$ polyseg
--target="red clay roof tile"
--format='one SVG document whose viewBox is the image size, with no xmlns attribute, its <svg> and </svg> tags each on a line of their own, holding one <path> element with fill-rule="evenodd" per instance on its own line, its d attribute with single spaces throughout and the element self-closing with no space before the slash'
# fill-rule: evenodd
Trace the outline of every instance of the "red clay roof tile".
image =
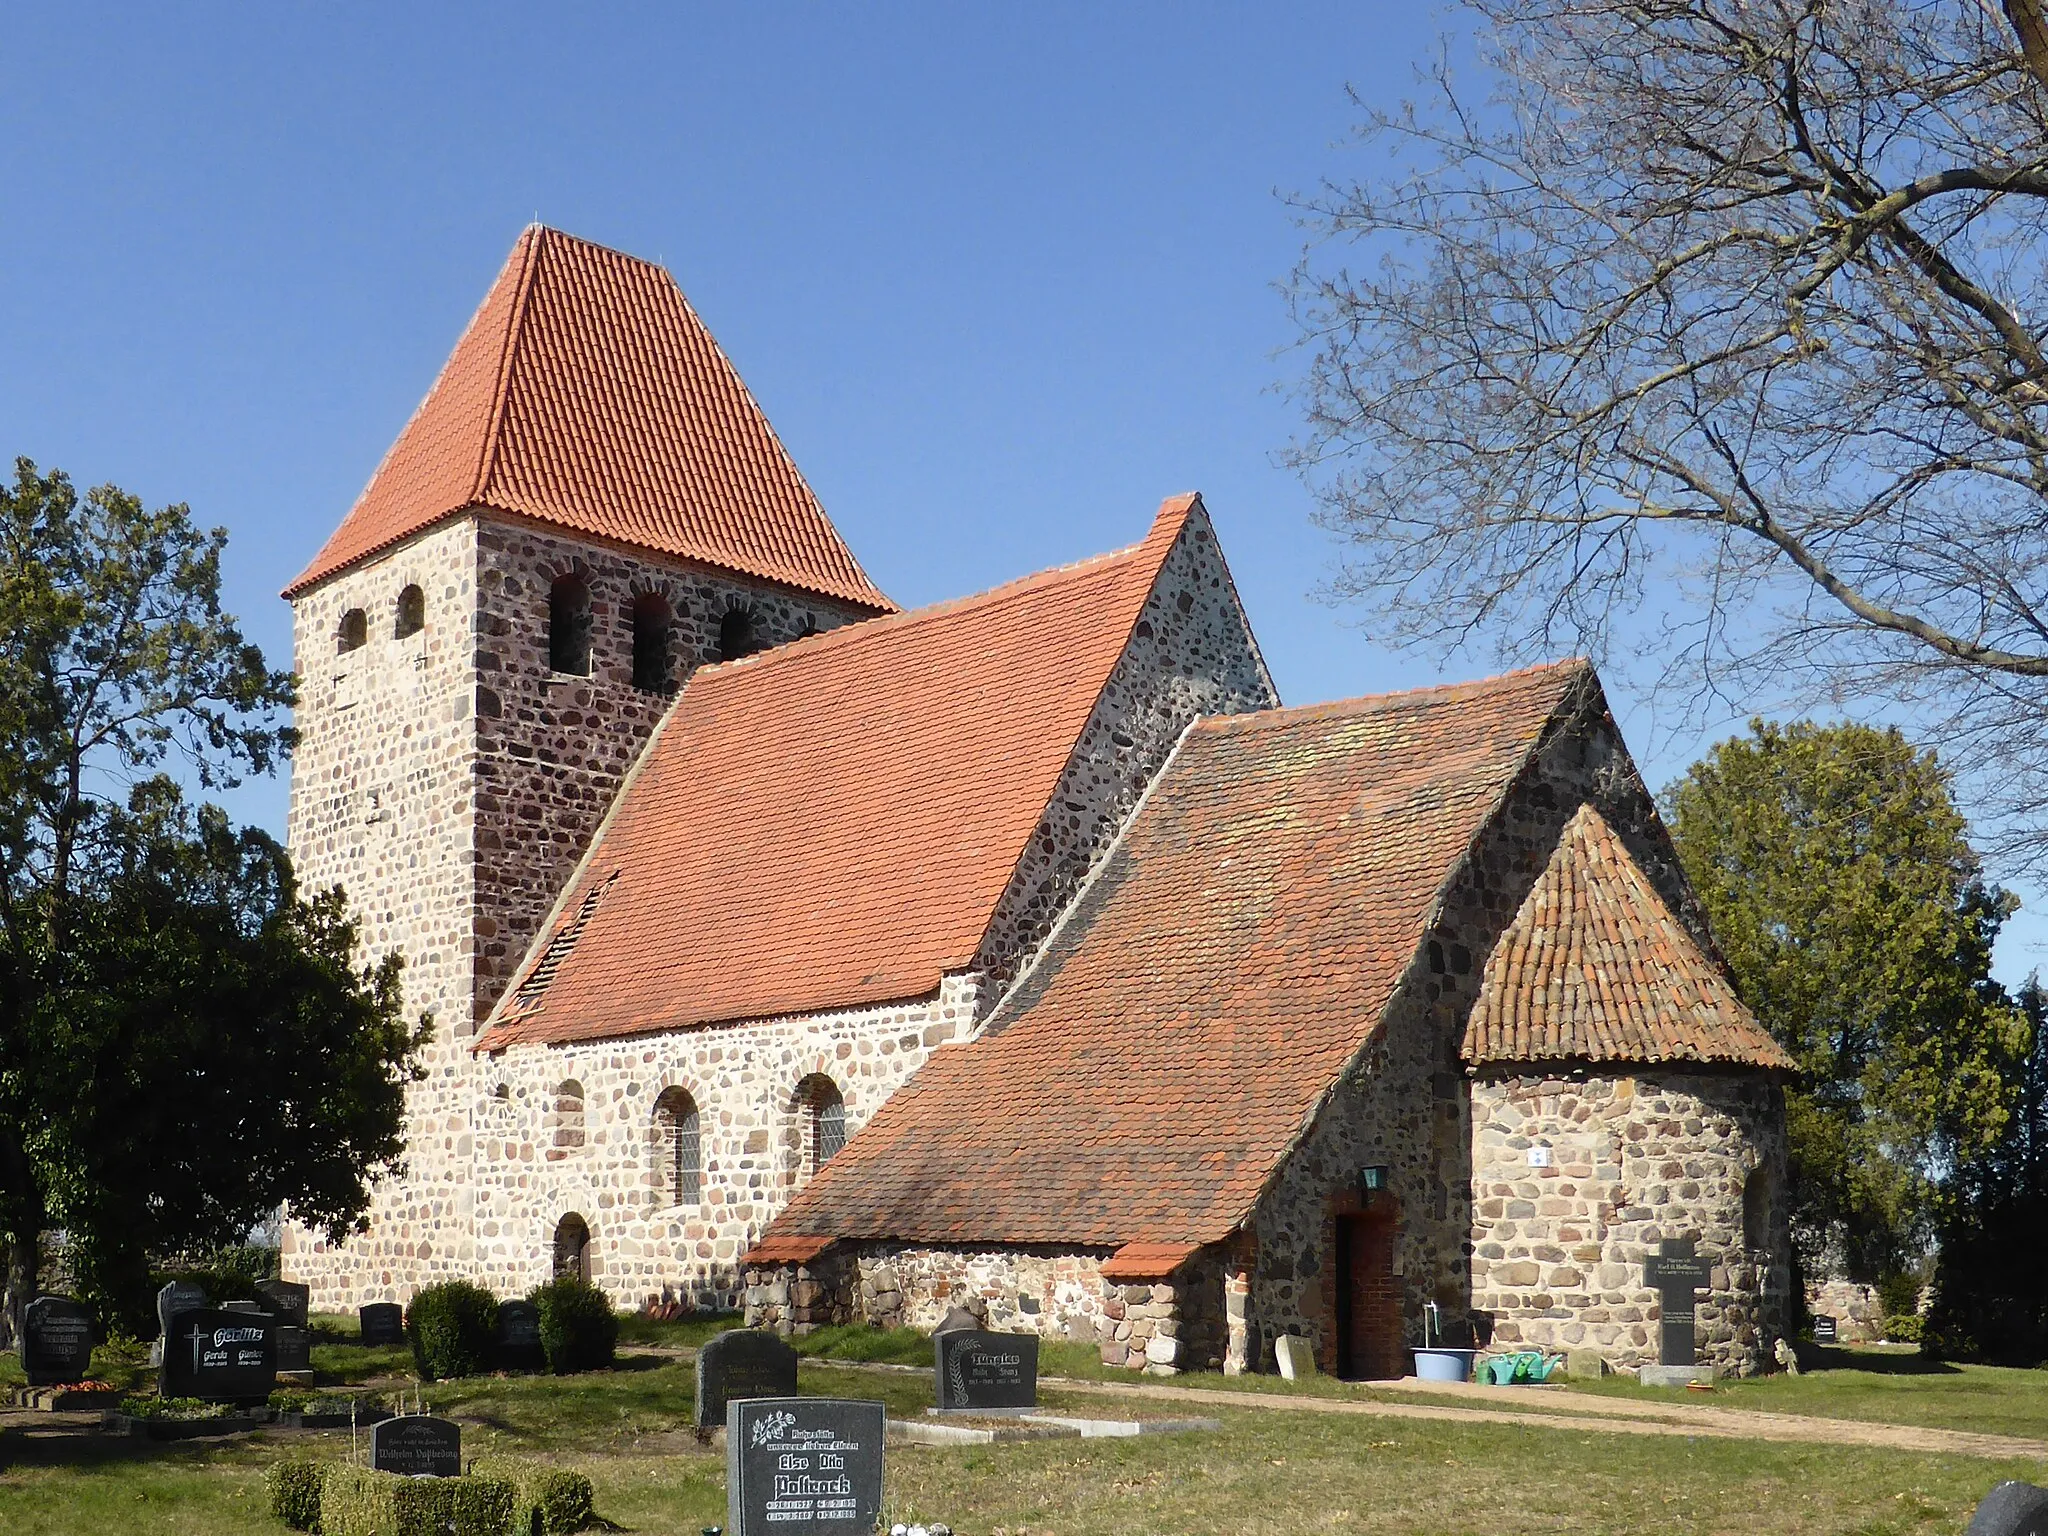
<svg viewBox="0 0 2048 1536">
<path fill-rule="evenodd" d="M 526 966 L 554 965 L 544 989 L 513 987 L 477 1047 L 615 1037 L 724 1021 L 896 1001 L 932 994 L 945 973 L 967 967 L 1172 547 L 1199 502 L 1192 494 L 1167 501 L 1142 544 L 955 602 L 837 629 L 736 663 L 699 670 L 686 685 L 564 894 L 548 936 L 530 952 Z M 581 917 L 585 927 L 571 945 L 552 943 Z"/>
<path fill-rule="evenodd" d="M 290 596 L 454 514 L 476 507 L 531 517 L 558 527 L 757 577 L 880 611 L 894 610 L 843 542 L 741 379 L 665 269 L 549 229 L 528 228 L 428 394 L 345 519 L 285 595 Z"/>
<path fill-rule="evenodd" d="M 1462 1043 L 1463 1058 L 1475 1064 L 1554 1061 L 1714 1063 L 1789 1069 L 1795 1064 L 1736 996 L 1727 979 L 1657 893 L 1607 822 L 1589 805 L 1581 808 L 1489 959 Z"/>
<path fill-rule="evenodd" d="M 1331 1083 L 1375 1030 L 1419 944 L 1437 898 L 1552 719 L 1590 670 L 1573 662 L 1467 685 L 1199 722 L 1071 913 L 976 1042 L 942 1047 L 796 1198 L 769 1230 L 777 1237 L 813 1233 L 938 1243 L 1187 1244 L 1219 1240 L 1244 1220 Z"/>
</svg>

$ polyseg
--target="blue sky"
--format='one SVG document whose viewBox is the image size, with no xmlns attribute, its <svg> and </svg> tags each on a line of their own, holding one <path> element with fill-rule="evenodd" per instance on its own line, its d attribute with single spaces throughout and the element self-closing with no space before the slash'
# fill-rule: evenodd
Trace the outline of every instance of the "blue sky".
<svg viewBox="0 0 2048 1536">
<path fill-rule="evenodd" d="M 911 606 L 1132 541 L 1167 493 L 1203 490 L 1284 697 L 1298 703 L 1481 673 L 1490 659 L 1393 655 L 1374 644 L 1370 615 L 1313 599 L 1335 556 L 1299 480 L 1278 461 L 1301 419 L 1286 390 L 1302 369 L 1280 287 L 1303 241 L 1280 195 L 1355 169 L 1347 83 L 1369 100 L 1400 98 L 1438 29 L 1425 7 L 1398 4 L 1106 7 L 331 5 L 108 7 L 70 3 L 9 7 L 0 22 L 0 183 L 11 234 L 0 246 L 0 448 L 159 501 L 182 500 L 230 533 L 228 599 L 251 635 L 280 661 L 289 651 L 288 611 L 276 595 L 346 510 L 438 368 L 520 231 L 532 218 L 666 264 L 734 359 L 846 537 L 884 589 Z M 1680 771 L 1706 739 L 1660 730 L 1653 711 L 1615 699 L 1653 784 Z M 283 786 L 241 791 L 237 814 L 282 829 Z M 2029 920 L 2000 954 L 2009 975 L 2037 963 Z"/>
</svg>

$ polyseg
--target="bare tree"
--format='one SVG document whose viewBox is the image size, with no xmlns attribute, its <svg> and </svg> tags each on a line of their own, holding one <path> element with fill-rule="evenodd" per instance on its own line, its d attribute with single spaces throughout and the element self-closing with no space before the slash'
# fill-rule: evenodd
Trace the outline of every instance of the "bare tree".
<svg viewBox="0 0 2048 1536">
<path fill-rule="evenodd" d="M 1935 709 L 1950 762 L 1979 771 L 1974 798 L 2012 868 L 2048 868 L 2048 531 L 2048 60 L 2039 0 L 1837 0 L 1472 0 L 1482 93 L 1469 93 L 1445 56 L 1429 71 L 1424 101 L 1366 117 L 1370 174 L 1305 202 L 1317 232 L 1292 289 L 1313 358 L 1306 387 L 1312 431 L 1299 450 L 1328 524 L 1353 540 L 1337 590 L 1378 604 L 1398 638 L 1455 645 L 1485 634 L 1511 654 L 1579 647 L 1720 704 L 1882 701 Z"/>
</svg>

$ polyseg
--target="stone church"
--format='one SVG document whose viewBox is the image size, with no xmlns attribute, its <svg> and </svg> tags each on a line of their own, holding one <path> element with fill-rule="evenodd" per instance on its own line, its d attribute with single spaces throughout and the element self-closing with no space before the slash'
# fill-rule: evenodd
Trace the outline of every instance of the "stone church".
<svg viewBox="0 0 2048 1536">
<path fill-rule="evenodd" d="M 702 321 L 662 268 L 538 226 L 528 230 L 364 493 L 289 589 L 302 693 L 288 835 L 304 882 L 344 887 L 372 953 L 404 955 L 407 1004 L 435 1019 L 425 1078 L 411 1090 L 406 1171 L 379 1187 L 366 1231 L 339 1245 L 287 1224 L 285 1270 L 336 1309 L 464 1276 L 511 1295 L 561 1271 L 586 1274 L 625 1306 L 665 1295 L 787 1329 L 848 1320 L 927 1326 L 961 1303 L 1000 1326 L 1098 1343 L 1109 1362 L 1151 1371 L 1269 1369 L 1280 1334 L 1306 1335 L 1330 1371 L 1399 1375 L 1429 1310 L 1454 1339 L 1595 1349 L 1619 1367 L 1655 1358 L 1659 1303 L 1643 1263 L 1662 1241 L 1693 1239 L 1712 1276 L 1698 1312 L 1703 1357 L 1753 1370 L 1786 1320 L 1783 1054 L 1738 1001 L 1591 668 L 1574 662 L 1417 692 L 1282 709 L 1201 498 L 1174 496 L 1127 548 L 908 613 L 868 578 Z"/>
</svg>

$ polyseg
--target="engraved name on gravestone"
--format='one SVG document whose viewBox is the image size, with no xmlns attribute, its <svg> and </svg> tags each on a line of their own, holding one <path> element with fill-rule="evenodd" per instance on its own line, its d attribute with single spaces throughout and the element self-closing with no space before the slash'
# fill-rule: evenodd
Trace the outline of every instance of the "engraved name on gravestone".
<svg viewBox="0 0 2048 1536">
<path fill-rule="evenodd" d="M 1710 1267 L 1694 1255 L 1694 1239 L 1665 1239 L 1659 1253 L 1645 1257 L 1645 1282 L 1659 1291 L 1661 1317 L 1659 1363 L 1670 1366 L 1690 1366 L 1698 1364 L 1695 1291 L 1709 1285 Z"/>
<path fill-rule="evenodd" d="M 696 1409 L 694 1423 L 697 1428 L 713 1428 L 726 1422 L 727 1405 L 738 1398 L 793 1397 L 797 1390 L 797 1357 L 795 1351 L 778 1336 L 761 1330 L 732 1330 L 717 1335 L 699 1350 L 696 1365 Z"/>
<path fill-rule="evenodd" d="M 453 1477 L 461 1475 L 460 1428 L 455 1422 L 430 1415 L 416 1414 L 390 1418 L 370 1427 L 371 1468 L 404 1476 Z"/>
<path fill-rule="evenodd" d="M 785 1397 L 732 1401 L 728 1408 L 728 1536 L 790 1536 L 794 1533 L 831 1533 L 840 1536 L 872 1532 L 881 1505 L 886 1408 L 881 1402 Z"/>
<path fill-rule="evenodd" d="M 181 1312 L 167 1335 L 159 1375 L 159 1391 L 163 1397 L 190 1397 L 219 1402 L 248 1402 L 264 1400 L 275 1387 L 277 1320 L 265 1312 L 222 1309 Z"/>
<path fill-rule="evenodd" d="M 359 1308 L 359 1328 L 362 1344 L 369 1346 L 393 1346 L 404 1342 L 403 1309 L 395 1303 L 382 1302 L 365 1305 Z"/>
<path fill-rule="evenodd" d="M 942 1413 L 1029 1409 L 1036 1406 L 1036 1379 L 1039 1339 L 1031 1334 L 957 1330 L 934 1335 L 937 1407 Z"/>
<path fill-rule="evenodd" d="M 89 1311 L 71 1299 L 58 1296 L 47 1296 L 34 1299 L 26 1310 L 20 1344 L 21 1361 L 30 1386 L 70 1383 L 88 1379 L 95 1324 Z"/>
<path fill-rule="evenodd" d="M 310 1287 L 304 1284 L 275 1280 L 264 1280 L 257 1283 L 256 1288 L 269 1309 L 285 1323 L 301 1329 L 306 1325 L 309 1307 Z"/>
<path fill-rule="evenodd" d="M 1838 1324 L 1835 1316 L 1816 1315 L 1812 1318 L 1815 1343 L 1832 1344 L 1838 1343 Z"/>
<path fill-rule="evenodd" d="M 522 1299 L 501 1302 L 497 1319 L 496 1346 L 501 1369 L 524 1371 L 538 1371 L 545 1368 L 546 1359 L 540 1333 L 540 1313 L 536 1303 Z"/>
</svg>

